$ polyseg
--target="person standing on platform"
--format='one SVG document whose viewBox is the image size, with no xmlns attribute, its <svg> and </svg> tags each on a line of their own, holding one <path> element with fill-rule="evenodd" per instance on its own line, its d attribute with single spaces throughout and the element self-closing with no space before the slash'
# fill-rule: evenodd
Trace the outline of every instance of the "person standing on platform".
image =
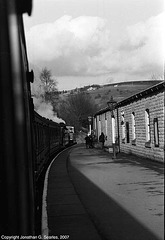
<svg viewBox="0 0 165 240">
<path fill-rule="evenodd" d="M 90 146 L 90 137 L 87 135 L 85 138 L 86 144 L 86 148 L 89 148 Z"/>
<path fill-rule="evenodd" d="M 103 134 L 103 131 L 99 137 L 99 141 L 100 143 L 101 141 L 102 149 L 104 149 L 105 137 L 104 132 Z"/>
<path fill-rule="evenodd" d="M 88 147 L 93 148 L 93 138 L 92 133 L 89 137 L 90 141 L 90 146 Z"/>
</svg>

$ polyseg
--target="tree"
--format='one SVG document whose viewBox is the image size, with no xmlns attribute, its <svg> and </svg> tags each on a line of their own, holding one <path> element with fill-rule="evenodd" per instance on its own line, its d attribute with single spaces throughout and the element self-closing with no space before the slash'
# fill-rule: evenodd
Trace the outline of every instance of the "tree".
<svg viewBox="0 0 165 240">
<path fill-rule="evenodd" d="M 52 98 L 52 95 L 55 93 L 57 93 L 57 82 L 56 80 L 52 78 L 51 70 L 49 70 L 45 67 L 46 68 L 43 68 L 40 74 L 40 78 L 44 92 L 43 90 L 43 97 L 46 102 L 51 102 Z"/>
<path fill-rule="evenodd" d="M 98 110 L 96 105 L 94 101 L 92 99 L 89 94 L 80 92 L 78 92 L 78 93 L 70 95 L 64 100 L 63 99 L 59 105 L 58 110 L 59 117 L 65 120 L 68 125 L 72 125 L 75 126 L 76 130 L 80 130 L 82 126 L 83 127 L 88 127 L 88 119 L 87 121 L 88 116 L 92 116 Z"/>
</svg>

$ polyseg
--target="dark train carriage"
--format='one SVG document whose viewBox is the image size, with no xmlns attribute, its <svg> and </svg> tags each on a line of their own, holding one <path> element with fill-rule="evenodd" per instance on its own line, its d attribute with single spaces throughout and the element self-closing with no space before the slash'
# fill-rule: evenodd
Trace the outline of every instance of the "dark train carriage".
<svg viewBox="0 0 165 240">
<path fill-rule="evenodd" d="M 64 131 L 63 140 L 63 144 L 64 146 L 68 146 L 69 144 L 69 131 L 65 126 Z"/>
<path fill-rule="evenodd" d="M 60 124 L 57 123 L 52 121 L 49 121 L 49 127 L 50 143 L 50 157 L 62 147 L 62 143 L 61 128 Z"/>
<path fill-rule="evenodd" d="M 19 235 L 35 236 L 40 230 L 37 225 L 39 213 L 40 195 L 42 191 L 40 184 L 42 180 L 45 170 L 54 154 L 58 152 L 63 147 L 68 144 L 68 134 L 66 139 L 65 132 L 66 128 L 65 124 L 58 124 L 52 121 L 42 117 L 34 111 L 31 95 L 30 86 L 30 82 L 33 82 L 33 73 L 29 71 L 24 32 L 22 16 L 22 13 L 27 12 L 30 14 L 31 8 L 31 0 L 24 1 L 20 0 L 1 0 L 0 3 L 0 107 L 1 111 L 0 118 L 0 142 L 1 146 L 0 151 L 0 194 L 1 198 L 0 211 L 0 235 L 8 236 Z"/>
<path fill-rule="evenodd" d="M 54 155 L 56 153 L 62 148 L 63 144 L 63 134 L 65 126 L 64 124 L 59 124 L 43 117 L 38 114 L 39 113 L 34 112 L 34 120 L 33 124 L 34 128 L 34 136 L 35 138 L 33 148 L 34 148 L 35 156 L 35 172 L 36 178 L 37 180 L 39 176 L 44 168 L 48 163 L 48 159 L 49 161 Z"/>
<path fill-rule="evenodd" d="M 68 138 L 69 144 L 71 144 L 76 143 L 76 139 L 75 135 L 74 126 L 66 126 L 68 133 Z"/>
<path fill-rule="evenodd" d="M 34 115 L 34 131 L 35 141 L 33 147 L 34 147 L 35 155 L 35 171 L 36 179 L 38 178 L 42 171 L 50 156 L 49 155 L 50 149 L 49 130 L 49 124 L 47 120 L 35 112 Z"/>
</svg>

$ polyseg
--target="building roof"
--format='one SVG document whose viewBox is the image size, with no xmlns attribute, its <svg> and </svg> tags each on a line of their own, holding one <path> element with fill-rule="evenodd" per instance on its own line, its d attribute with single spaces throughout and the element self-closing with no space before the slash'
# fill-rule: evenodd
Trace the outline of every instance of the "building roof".
<svg viewBox="0 0 165 240">
<path fill-rule="evenodd" d="M 129 104 L 132 102 L 137 101 L 140 99 L 156 94 L 159 92 L 164 92 L 165 90 L 165 82 L 163 79 L 163 81 L 146 89 L 135 94 L 119 102 L 118 101 L 115 107 L 116 108 Z M 96 116 L 102 114 L 108 111 L 109 111 L 108 105 L 107 107 L 100 110 L 93 116 Z"/>
</svg>

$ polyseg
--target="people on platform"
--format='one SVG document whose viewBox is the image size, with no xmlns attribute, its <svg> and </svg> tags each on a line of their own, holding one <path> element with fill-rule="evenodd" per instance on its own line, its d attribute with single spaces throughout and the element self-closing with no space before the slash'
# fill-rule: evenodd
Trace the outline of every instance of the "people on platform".
<svg viewBox="0 0 165 240">
<path fill-rule="evenodd" d="M 99 142 L 101 142 L 101 146 L 103 150 L 104 149 L 105 137 L 104 133 L 102 132 L 100 136 L 99 137 Z"/>
<path fill-rule="evenodd" d="M 90 133 L 89 137 L 90 139 L 90 146 L 88 147 L 93 148 L 93 137 Z"/>
<path fill-rule="evenodd" d="M 87 136 L 85 138 L 86 144 L 86 148 L 93 148 L 93 138 L 92 134 L 87 134 Z"/>
<path fill-rule="evenodd" d="M 86 148 L 89 148 L 90 144 L 90 138 L 88 134 L 87 134 L 85 138 L 86 146 Z"/>
</svg>

